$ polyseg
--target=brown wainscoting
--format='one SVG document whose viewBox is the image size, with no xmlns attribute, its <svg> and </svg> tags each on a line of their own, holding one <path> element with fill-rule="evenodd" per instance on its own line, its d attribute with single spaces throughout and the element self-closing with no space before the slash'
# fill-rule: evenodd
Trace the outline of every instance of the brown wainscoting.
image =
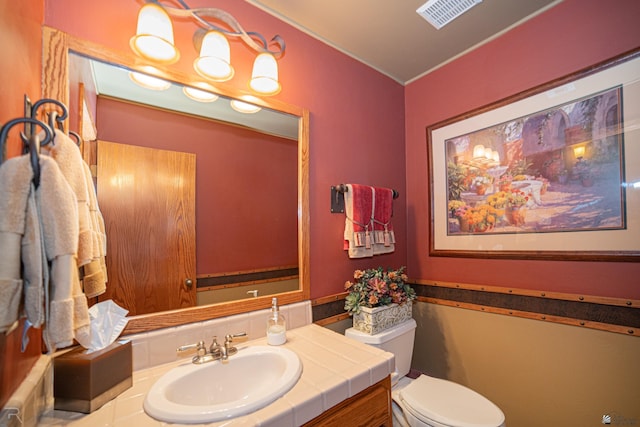
<svg viewBox="0 0 640 427">
<path fill-rule="evenodd" d="M 414 285 L 419 301 L 489 312 L 596 329 L 636 336 L 640 336 L 640 301 L 625 299 L 529 290 L 523 290 L 481 285 L 444 282 L 418 281 Z"/>
<path fill-rule="evenodd" d="M 418 301 L 486 312 L 513 316 L 602 330 L 640 337 L 640 300 L 635 300 L 517 289 L 471 284 L 425 281 L 419 280 L 412 284 L 418 296 Z M 347 293 L 341 293 L 312 301 L 313 323 L 324 325 L 336 322 L 348 317 L 344 311 L 344 299 Z"/>
<path fill-rule="evenodd" d="M 266 269 L 232 272 L 213 274 L 203 274 L 197 276 L 197 284 L 196 286 L 199 291 L 232 287 L 270 282 L 276 280 L 286 280 L 298 277 L 299 271 L 298 266 L 285 266 Z"/>
<path fill-rule="evenodd" d="M 322 326 L 340 321 L 349 318 L 349 314 L 344 309 L 344 300 L 347 294 L 346 291 L 342 293 L 328 296 L 312 300 L 312 318 L 314 323 Z"/>
</svg>

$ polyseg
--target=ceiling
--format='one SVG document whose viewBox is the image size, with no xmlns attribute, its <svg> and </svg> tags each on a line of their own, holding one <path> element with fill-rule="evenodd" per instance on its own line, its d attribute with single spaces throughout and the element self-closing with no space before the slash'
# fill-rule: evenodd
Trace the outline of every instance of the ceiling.
<svg viewBox="0 0 640 427">
<path fill-rule="evenodd" d="M 438 30 L 415 12 L 427 0 L 246 0 L 252 4 L 364 63 L 397 81 L 406 84 L 492 39 L 543 11 L 558 4 L 562 0 L 485 0 Z"/>
</svg>

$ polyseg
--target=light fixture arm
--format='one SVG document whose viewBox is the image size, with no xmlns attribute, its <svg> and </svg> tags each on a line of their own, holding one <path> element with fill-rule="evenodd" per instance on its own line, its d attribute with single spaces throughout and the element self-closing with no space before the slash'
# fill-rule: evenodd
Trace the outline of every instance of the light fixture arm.
<svg viewBox="0 0 640 427">
<path fill-rule="evenodd" d="M 204 28 L 198 29 L 194 35 L 194 42 L 198 48 L 205 34 L 209 30 L 216 30 L 228 36 L 240 38 L 245 44 L 255 51 L 261 53 L 270 53 L 276 58 L 281 58 L 285 51 L 285 42 L 279 35 L 275 35 L 268 44 L 266 40 L 262 35 L 256 32 L 249 32 L 245 31 L 235 18 L 227 12 L 217 8 L 191 8 L 182 0 L 174 0 L 183 8 L 169 6 L 159 0 L 146 0 L 147 3 L 154 3 L 161 7 L 170 15 L 183 18 L 192 18 Z M 215 24 L 204 18 L 212 18 L 227 25 L 230 29 L 225 29 Z M 274 45 L 278 47 L 273 50 L 269 49 L 269 45 Z"/>
</svg>

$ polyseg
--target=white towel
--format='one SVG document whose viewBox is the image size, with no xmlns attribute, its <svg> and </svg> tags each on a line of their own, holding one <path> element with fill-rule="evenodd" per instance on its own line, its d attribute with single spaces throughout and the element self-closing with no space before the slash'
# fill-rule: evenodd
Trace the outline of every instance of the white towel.
<svg viewBox="0 0 640 427">
<path fill-rule="evenodd" d="M 51 264 L 50 277 L 50 308 L 45 330 L 45 340 L 50 352 L 73 344 L 74 337 L 82 346 L 90 346 L 90 323 L 86 298 L 82 292 L 80 287 L 76 257 L 79 235 L 78 206 L 76 196 L 54 160 L 47 156 L 40 156 L 40 185 L 36 192 L 36 201 L 40 207 L 44 244 L 47 258 Z"/>
<path fill-rule="evenodd" d="M 106 291 L 106 282 L 108 281 L 105 258 L 106 256 L 106 234 L 104 220 L 99 208 L 90 170 L 87 164 L 83 160 L 82 165 L 83 165 L 89 198 L 89 210 L 91 223 L 90 226 L 93 244 L 92 258 L 91 262 L 85 265 L 83 270 L 84 274 L 82 279 L 84 292 L 88 298 L 95 297 L 102 294 Z"/>
<path fill-rule="evenodd" d="M 42 154 L 48 154 L 56 161 L 62 173 L 76 197 L 79 226 L 79 239 L 77 253 L 78 265 L 81 266 L 89 263 L 93 258 L 93 237 L 91 233 L 91 222 L 89 208 L 89 197 L 85 175 L 83 166 L 84 162 L 78 147 L 64 132 L 56 129 L 55 134 L 54 143 L 49 144 L 42 146 Z"/>
<path fill-rule="evenodd" d="M 97 204 L 97 200 L 89 168 L 82 158 L 79 148 L 73 140 L 62 131 L 55 130 L 55 144 L 49 144 L 43 147 L 43 153 L 49 154 L 57 163 L 62 173 L 72 189 L 76 197 L 78 205 L 79 237 L 77 252 L 77 262 L 79 267 L 83 267 L 82 286 L 87 297 L 95 297 L 105 292 L 107 279 L 105 258 L 106 252 L 106 239 L 103 220 Z"/>
<path fill-rule="evenodd" d="M 44 242 L 42 238 L 42 230 L 39 211 L 36 203 L 35 194 L 35 186 L 31 183 L 31 189 L 27 203 L 25 231 L 22 241 L 22 248 L 21 253 L 23 269 L 25 312 L 30 325 L 37 328 L 41 327 L 45 320 L 45 293 L 48 292 L 49 278 L 47 261 L 44 248 Z"/>
<path fill-rule="evenodd" d="M 13 327 L 19 316 L 19 309 L 23 288 L 23 283 L 21 275 L 21 244 L 25 231 L 27 204 L 31 188 L 31 181 L 33 176 L 29 156 L 21 156 L 8 159 L 0 165 L 0 332 L 5 332 Z"/>
</svg>

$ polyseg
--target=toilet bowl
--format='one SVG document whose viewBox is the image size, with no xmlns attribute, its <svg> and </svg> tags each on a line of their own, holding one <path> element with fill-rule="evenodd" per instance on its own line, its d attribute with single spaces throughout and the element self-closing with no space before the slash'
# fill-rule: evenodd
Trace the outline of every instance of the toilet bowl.
<svg viewBox="0 0 640 427">
<path fill-rule="evenodd" d="M 487 398 L 468 388 L 453 382 L 428 376 L 423 374 L 414 379 L 405 376 L 409 373 L 415 335 L 416 322 L 413 318 L 377 334 L 370 335 L 352 328 L 345 330 L 345 336 L 393 353 L 395 357 L 395 371 L 392 375 L 393 420 L 394 426 L 405 427 L 505 427 L 505 418 L 503 412 Z"/>
</svg>

